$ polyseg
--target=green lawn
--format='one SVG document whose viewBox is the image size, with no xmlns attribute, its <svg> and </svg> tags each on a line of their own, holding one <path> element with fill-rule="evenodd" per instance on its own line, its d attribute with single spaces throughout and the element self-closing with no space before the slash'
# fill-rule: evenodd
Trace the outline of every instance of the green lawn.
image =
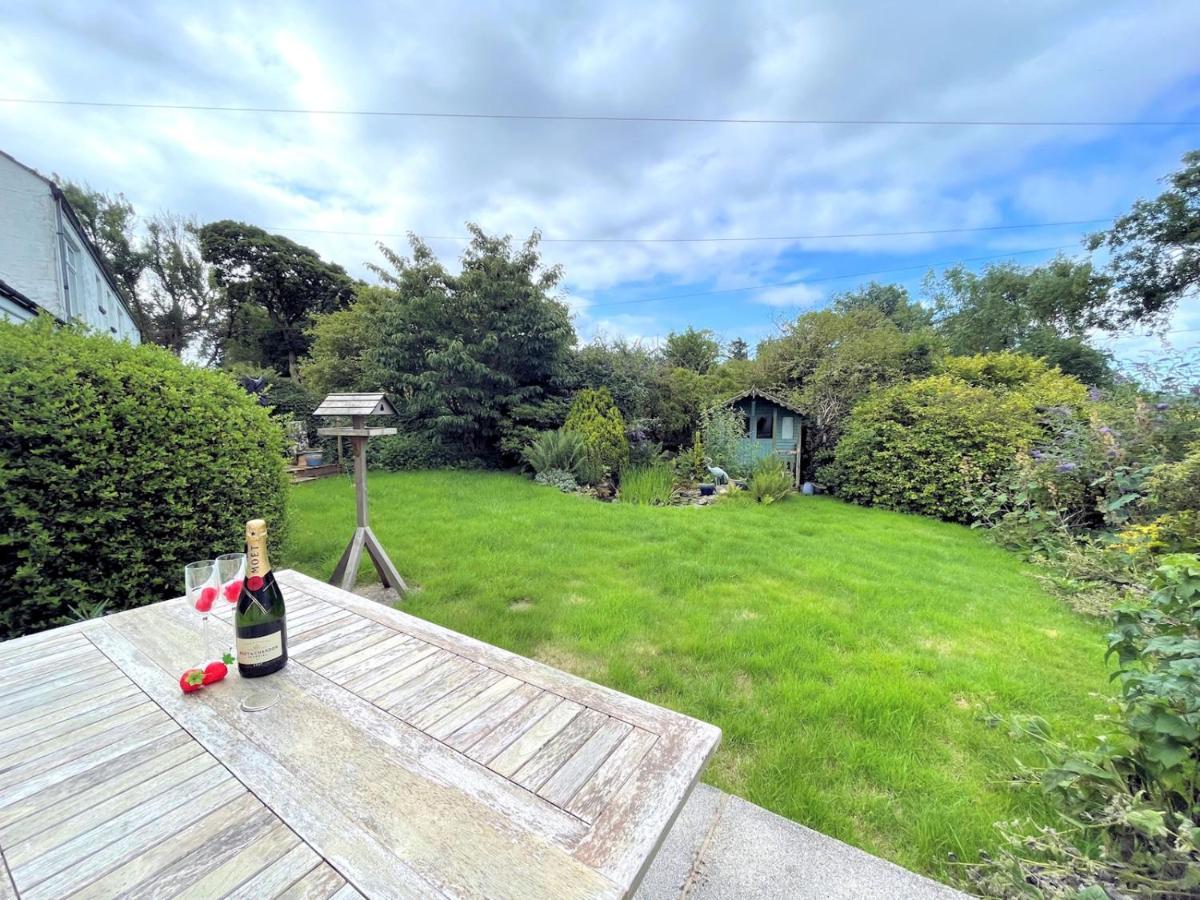
<svg viewBox="0 0 1200 900">
<path fill-rule="evenodd" d="M 1027 566 L 963 526 L 799 496 L 765 508 L 737 499 L 706 508 L 651 508 L 604 504 L 558 493 L 513 475 L 485 473 L 380 473 L 370 476 L 371 525 L 410 584 L 420 587 L 403 606 L 408 612 L 721 726 L 725 738 L 705 780 L 789 817 L 921 872 L 947 878 L 947 853 L 969 860 L 995 843 L 994 821 L 1038 810 L 1003 784 L 1017 754 L 1032 753 L 986 722 L 988 713 L 1038 712 L 1063 735 L 1090 730 L 1107 686 L 1101 627 L 1070 612 L 1040 589 Z M 283 563 L 326 579 L 353 529 L 353 488 L 339 477 L 295 487 L 292 537 Z"/>
</svg>

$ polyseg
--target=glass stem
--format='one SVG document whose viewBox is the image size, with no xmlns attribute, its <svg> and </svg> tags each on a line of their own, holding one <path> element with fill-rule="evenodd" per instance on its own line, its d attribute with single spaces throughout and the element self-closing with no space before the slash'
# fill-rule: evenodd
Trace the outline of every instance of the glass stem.
<svg viewBox="0 0 1200 900">
<path fill-rule="evenodd" d="M 206 664 L 212 660 L 210 641 L 209 618 L 208 614 L 202 615 L 202 621 L 204 648 L 204 658 L 203 662 Z"/>
</svg>

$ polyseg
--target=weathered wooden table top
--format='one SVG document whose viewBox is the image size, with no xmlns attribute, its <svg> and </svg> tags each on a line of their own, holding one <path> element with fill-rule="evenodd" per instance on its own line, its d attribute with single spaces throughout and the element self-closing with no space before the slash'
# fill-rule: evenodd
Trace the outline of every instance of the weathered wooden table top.
<svg viewBox="0 0 1200 900">
<path fill-rule="evenodd" d="M 715 727 L 574 677 L 290 571 L 280 573 L 288 608 L 289 664 L 281 673 L 251 682 L 235 675 L 188 696 L 178 689 L 179 675 L 200 656 L 199 617 L 179 599 L 0 643 L 0 899 L 129 896 L 244 897 L 619 897 L 631 894 L 721 737 Z M 258 713 L 240 710 L 242 696 L 267 684 L 281 693 L 277 704 Z M 227 636 L 219 621 L 213 635 Z"/>
</svg>

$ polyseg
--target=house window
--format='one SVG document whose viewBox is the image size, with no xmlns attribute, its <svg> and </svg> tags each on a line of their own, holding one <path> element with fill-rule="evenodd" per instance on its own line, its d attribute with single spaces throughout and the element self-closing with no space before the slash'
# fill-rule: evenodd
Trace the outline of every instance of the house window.
<svg viewBox="0 0 1200 900">
<path fill-rule="evenodd" d="M 756 423 L 756 438 L 761 439 L 771 439 L 773 436 L 773 417 L 769 416 L 758 416 Z"/>
<path fill-rule="evenodd" d="M 787 441 L 794 440 L 794 422 L 793 417 L 787 416 L 781 418 L 781 439 Z"/>
<path fill-rule="evenodd" d="M 66 306 L 68 315 L 81 315 L 83 311 L 83 299 L 81 295 L 81 286 L 79 278 L 80 248 L 68 237 L 64 236 L 63 240 L 66 271 Z"/>
</svg>

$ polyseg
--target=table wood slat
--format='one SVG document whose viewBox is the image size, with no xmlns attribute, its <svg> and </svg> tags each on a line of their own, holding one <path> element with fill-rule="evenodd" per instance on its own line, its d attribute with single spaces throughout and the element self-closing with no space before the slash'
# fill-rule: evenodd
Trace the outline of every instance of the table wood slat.
<svg viewBox="0 0 1200 900">
<path fill-rule="evenodd" d="M 544 691 L 534 700 L 503 721 L 465 751 L 469 757 L 485 765 L 503 751 L 514 741 L 534 726 L 557 705 L 564 701 L 559 696 Z"/>
<path fill-rule="evenodd" d="M 507 777 L 511 776 L 519 769 L 545 745 L 571 723 L 584 708 L 573 701 L 563 700 L 530 729 L 514 741 L 504 750 L 489 762 L 489 768 Z M 602 714 L 594 714 L 603 720 Z"/>
<path fill-rule="evenodd" d="M 415 639 L 393 632 L 383 640 L 320 669 L 320 673 L 325 677 L 343 685 L 362 674 L 377 671 L 384 674 L 405 654 L 417 646 Z"/>
<path fill-rule="evenodd" d="M 125 895 L 138 896 L 154 895 L 169 897 L 215 868 L 240 849 L 240 844 L 253 840 L 269 829 L 275 818 L 251 793 L 243 792 L 233 800 L 200 817 L 187 820 L 184 827 L 167 839 L 153 845 L 72 895 L 72 900 L 98 900 Z"/>
<path fill-rule="evenodd" d="M 206 871 L 188 882 L 182 884 L 172 900 L 208 900 L 215 897 L 229 897 L 242 886 L 268 870 L 296 848 L 304 848 L 315 863 L 318 858 L 314 851 L 302 844 L 297 836 L 283 823 L 272 816 L 265 832 L 243 844 L 234 844 L 222 835 L 221 846 L 232 850 L 226 854 Z M 265 892 L 253 896 L 272 896 Z"/>
<path fill-rule="evenodd" d="M 6 853 L 12 866 L 18 868 L 95 828 L 112 828 L 112 820 L 126 812 L 132 810 L 179 785 L 189 785 L 185 790 L 190 791 L 202 784 L 190 780 L 217 767 L 217 762 L 206 754 L 198 753 L 152 777 L 146 777 L 140 769 L 133 774 L 144 779 L 113 796 L 104 797 L 103 802 L 97 802 L 94 795 L 89 805 L 77 814 L 49 823 L 44 812 L 24 821 L 34 825 L 46 823 L 44 827 L 22 840 L 19 833 L 5 840 Z M 176 749 L 175 753 L 194 748 L 186 746 Z"/>
<path fill-rule="evenodd" d="M 593 821 L 604 808 L 657 740 L 657 736 L 639 728 L 634 728 L 579 790 L 567 805 L 567 809 L 587 821 Z"/>
<path fill-rule="evenodd" d="M 565 806 L 569 801 L 631 730 L 633 726 L 616 719 L 610 719 L 589 738 L 538 791 L 538 794 L 558 806 Z"/>
<path fill-rule="evenodd" d="M 535 792 L 609 719 L 602 714 L 594 710 L 585 710 L 536 752 L 512 776 L 515 783 Z"/>
<path fill-rule="evenodd" d="M 146 702 L 145 697 L 138 692 L 130 691 L 113 699 L 105 700 L 84 708 L 75 715 L 50 723 L 39 723 L 37 727 L 27 728 L 22 732 L 12 733 L 4 740 L 0 740 L 0 763 L 9 754 L 43 742 L 118 714 L 133 707 Z"/>
<path fill-rule="evenodd" d="M 326 900 L 331 897 L 345 885 L 345 879 L 329 866 L 322 864 L 315 868 L 279 895 L 280 900 Z"/>
<path fill-rule="evenodd" d="M 482 716 L 489 710 L 502 702 L 524 684 L 517 679 L 494 672 L 498 677 L 496 681 L 463 703 L 427 725 L 425 731 L 437 740 L 444 740 L 457 731 Z"/>
<path fill-rule="evenodd" d="M 481 897 L 564 900 L 630 897 L 720 738 L 712 727 L 286 570 L 276 573 L 288 607 L 289 664 L 277 674 L 253 683 L 236 674 L 187 696 L 178 690 L 179 673 L 194 660 L 201 618 L 180 599 L 0 643 L 0 854 L 4 855 L 0 900 L 112 897 L 249 898 Z M 242 712 L 240 699 L 263 686 L 278 693 L 277 703 L 257 713 Z M 222 603 L 213 616 L 229 630 L 232 608 Z"/>
</svg>

